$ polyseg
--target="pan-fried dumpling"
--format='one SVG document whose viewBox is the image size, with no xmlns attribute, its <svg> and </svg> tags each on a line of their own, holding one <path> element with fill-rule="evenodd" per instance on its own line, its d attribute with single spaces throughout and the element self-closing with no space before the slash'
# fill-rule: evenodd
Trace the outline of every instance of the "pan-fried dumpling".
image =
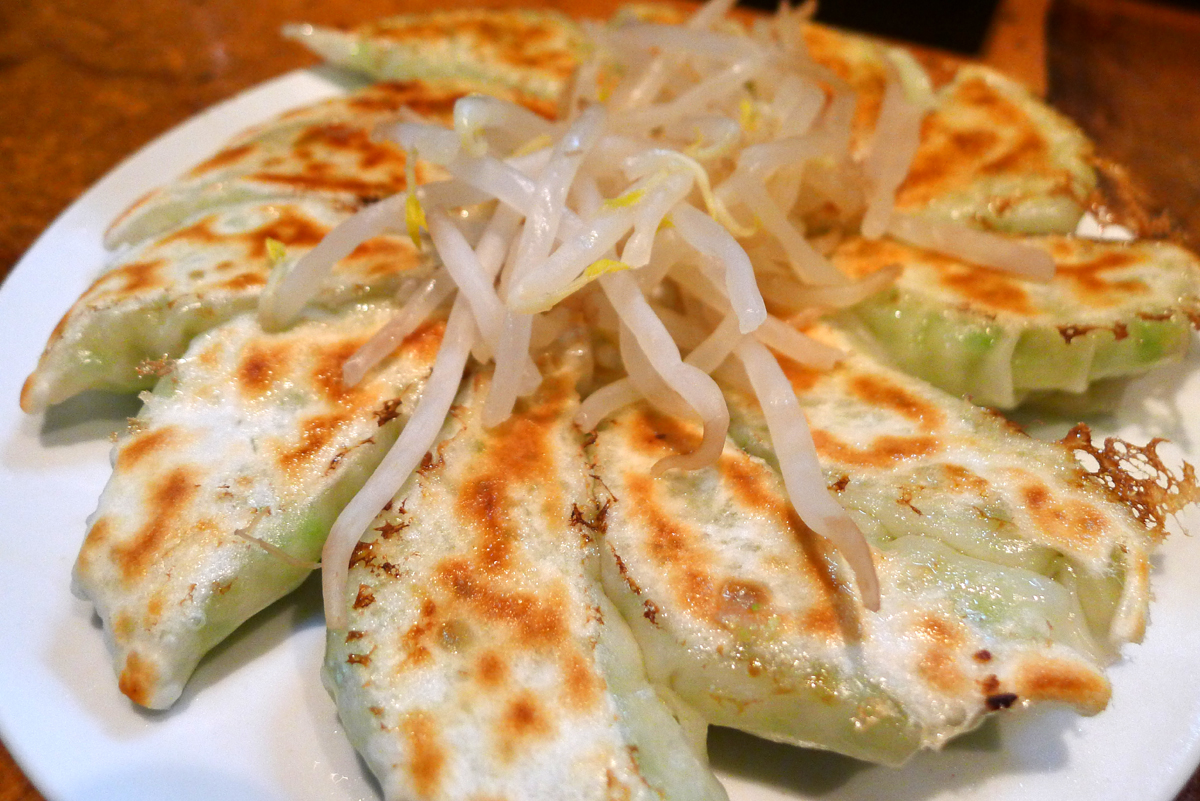
<svg viewBox="0 0 1200 801">
<path fill-rule="evenodd" d="M 322 198 L 346 206 L 359 206 L 405 189 L 405 156 L 400 147 L 373 139 L 375 125 L 394 118 L 405 107 L 433 120 L 448 120 L 455 101 L 469 90 L 464 87 L 420 82 L 375 84 L 336 98 L 293 110 L 243 132 L 175 181 L 146 195 L 117 218 L 106 234 L 105 245 L 111 249 L 141 242 L 179 225 L 183 220 L 215 207 L 252 200 L 277 199 L 300 196 Z M 422 182 L 430 176 L 430 165 L 417 162 L 417 181 Z"/>
<path fill-rule="evenodd" d="M 490 94 L 506 89 L 538 98 L 553 105 L 585 50 L 585 41 L 578 23 L 558 11 L 546 9 L 494 9 L 468 8 L 399 15 L 378 20 L 348 31 L 305 25 L 286 26 L 284 35 L 304 45 L 328 61 L 357 70 L 381 80 L 457 81 Z"/>
<path fill-rule="evenodd" d="M 182 354 L 193 336 L 237 315 L 255 308 L 272 270 L 271 239 L 283 246 L 289 259 L 297 258 L 318 244 L 328 231 L 352 213 L 350 209 L 310 198 L 285 201 L 239 203 L 201 214 L 153 240 L 123 253 L 80 297 L 54 329 L 37 366 L 22 388 L 21 405 L 25 411 L 36 412 L 86 389 L 134 391 L 152 386 L 165 361 Z M 370 240 L 336 265 L 316 301 L 327 308 L 362 299 L 390 295 L 422 262 L 408 237 L 384 235 Z"/>
<path fill-rule="evenodd" d="M 1097 381 L 1132 376 L 1182 357 L 1191 343 L 1193 327 L 1200 321 L 1200 262 L 1185 249 L 1159 240 L 1117 243 L 1067 237 L 1044 237 L 1023 240 L 1051 254 L 1057 266 L 1054 278 L 1047 283 L 1037 283 L 888 240 L 848 240 L 831 256 L 839 268 L 856 280 L 893 264 L 903 269 L 893 285 L 845 313 L 879 350 L 905 371 L 979 404 L 1006 409 L 1056 392 L 1081 397 Z"/>
<path fill-rule="evenodd" d="M 600 588 L 594 498 L 581 436 L 570 420 L 577 407 L 577 367 L 566 357 L 508 421 L 489 431 L 482 427 L 481 414 L 489 373 L 470 376 L 430 457 L 369 529 L 353 555 L 346 602 L 348 629 L 329 631 L 325 678 L 349 737 L 378 778 L 388 801 L 417 798 L 440 801 L 494 798 L 579 801 L 638 800 L 718 801 L 726 795 L 705 764 L 702 723 L 685 730 L 648 683 L 632 636 Z"/>
<path fill-rule="evenodd" d="M 341 383 L 342 363 L 395 311 L 392 305 L 359 305 L 332 315 L 315 310 L 284 333 L 263 333 L 252 315 L 242 315 L 197 338 L 158 386 L 113 452 L 113 473 L 99 500 L 74 569 L 75 592 L 92 601 L 105 626 L 122 692 L 140 705 L 162 709 L 174 703 L 201 657 L 249 617 L 298 586 L 313 568 L 333 520 L 382 458 L 431 366 L 441 339 L 442 323 L 431 323 L 411 335 L 391 358 L 351 389 Z"/>
<path fill-rule="evenodd" d="M 1030 234 L 1070 233 L 1074 231 L 1098 184 L 1092 164 L 1093 145 L 1074 123 L 1034 97 L 1015 81 L 993 70 L 970 64 L 959 69 L 954 80 L 940 91 L 933 110 L 923 121 L 920 144 L 906 179 L 896 193 L 896 212 L 919 213 L 991 230 Z"/>
<path fill-rule="evenodd" d="M 1151 535 L 1104 486 L 1084 473 L 1066 448 L 1030 440 L 997 418 L 859 355 L 825 374 L 794 368 L 789 374 L 811 427 L 827 482 L 871 544 L 883 594 L 879 613 L 863 609 L 848 567 L 831 547 L 801 524 L 787 501 L 758 408 L 749 401 L 732 404 L 736 418 L 723 455 L 715 468 L 650 477 L 655 460 L 699 441 L 698 426 L 634 406 L 600 425 L 592 449 L 597 477 L 611 496 L 605 519 L 605 587 L 636 633 L 650 676 L 690 703 L 711 723 L 894 766 L 975 726 L 991 711 L 1044 702 L 1066 703 L 1085 715 L 1103 710 L 1111 691 L 1102 669 L 1122 643 L 1139 639 L 1146 621 Z"/>
<path fill-rule="evenodd" d="M 897 190 L 895 211 L 904 214 L 922 214 L 979 228 L 1029 234 L 1073 232 L 1098 184 L 1092 163 L 1093 145 L 1074 123 L 1034 97 L 1022 85 L 995 71 L 979 65 L 953 66 L 946 62 L 941 68 L 953 70 L 953 78 L 933 95 L 931 111 L 923 121 L 919 146 L 906 179 Z M 907 51 L 816 24 L 806 24 L 803 37 L 814 60 L 843 78 L 857 94 L 853 130 L 853 147 L 860 154 L 866 150 L 877 121 L 888 77 L 888 59 L 911 95 L 920 93 L 919 69 Z"/>
<path fill-rule="evenodd" d="M 464 84 L 415 81 L 379 84 L 327 101 L 297 109 L 241 134 L 181 178 L 148 194 L 119 217 L 107 233 L 106 246 L 124 248 L 51 333 L 44 353 L 22 391 L 21 408 L 34 413 L 86 389 L 131 391 L 151 386 L 156 363 L 180 354 L 191 337 L 255 305 L 272 267 L 266 243 L 272 238 L 284 245 L 291 259 L 317 244 L 328 231 L 360 207 L 406 188 L 406 155 L 394 144 L 374 139 L 374 128 L 406 109 L 428 119 L 448 121 L 455 101 L 470 91 Z M 393 292 L 402 274 L 418 263 L 413 248 L 399 238 L 377 237 L 342 262 L 316 302 L 327 307 L 371 293 Z M 420 160 L 413 168 L 419 184 L 440 174 Z M 552 112 L 528 97 L 496 87 L 493 93 Z"/>
</svg>

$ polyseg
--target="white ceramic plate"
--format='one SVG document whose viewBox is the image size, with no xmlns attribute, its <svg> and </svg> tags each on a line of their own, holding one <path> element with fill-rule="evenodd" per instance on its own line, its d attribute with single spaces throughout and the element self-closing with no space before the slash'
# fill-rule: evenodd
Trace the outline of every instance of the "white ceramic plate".
<svg viewBox="0 0 1200 801">
<path fill-rule="evenodd" d="M 334 708 L 318 680 L 324 637 L 318 590 L 314 583 L 258 616 L 204 662 L 177 707 L 168 713 L 139 713 L 117 692 L 101 633 L 89 607 L 68 592 L 70 568 L 96 499 L 108 475 L 109 435 L 137 410 L 129 401 L 92 397 L 65 404 L 44 416 L 24 417 L 16 407 L 19 389 L 53 324 L 96 274 L 105 259 L 100 236 L 113 217 L 144 192 L 201 160 L 235 132 L 288 108 L 334 95 L 341 87 L 319 71 L 290 73 L 219 105 L 172 131 L 125 162 L 73 204 L 40 238 L 0 290 L 0 534 L 0 735 L 34 782 L 53 801 L 240 799 L 295 801 L 375 799 L 379 793 L 340 732 Z M 712 732 L 711 756 L 734 801 L 775 801 L 779 799 L 928 799 L 1170 801 L 1200 760 L 1200 541 L 1177 535 L 1155 560 L 1153 621 L 1144 644 L 1130 648 L 1111 674 L 1114 690 L 1110 710 L 1091 720 L 1053 709 L 1007 716 L 937 754 L 923 754 L 900 771 L 870 766 L 849 759 L 779 746 L 726 731 Z M 1200 358 L 1141 381 L 1122 410 L 1102 427 L 1138 442 L 1165 435 L 1200 462 Z"/>
</svg>

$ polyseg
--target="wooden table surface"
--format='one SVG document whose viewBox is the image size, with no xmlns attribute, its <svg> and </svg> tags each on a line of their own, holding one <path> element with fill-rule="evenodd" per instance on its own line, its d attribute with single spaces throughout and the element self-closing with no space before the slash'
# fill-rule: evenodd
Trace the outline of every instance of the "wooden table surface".
<svg viewBox="0 0 1200 801">
<path fill-rule="evenodd" d="M 285 20 L 346 25 L 427 5 L 414 0 L 171 0 L 128 0 L 116 4 L 91 0 L 42 0 L 0 3 L 0 179 L 0 278 L 4 277 L 40 232 L 77 196 L 121 160 L 154 137 L 211 104 L 273 76 L 313 63 L 313 59 L 275 34 Z M 1110 158 L 1131 168 L 1150 203 L 1172 215 L 1182 236 L 1200 242 L 1200 14 L 1125 0 L 1003 0 L 981 58 L 1021 78 L 1077 120 Z M 0 743 L 0 801 L 37 801 L 41 798 Z M 576 13 L 604 16 L 621 0 L 549 0 L 545 3 Z M 1176 801 L 1200 801 L 1199 771 Z M 439 6 L 462 5 L 464 0 L 451 0 Z"/>
</svg>

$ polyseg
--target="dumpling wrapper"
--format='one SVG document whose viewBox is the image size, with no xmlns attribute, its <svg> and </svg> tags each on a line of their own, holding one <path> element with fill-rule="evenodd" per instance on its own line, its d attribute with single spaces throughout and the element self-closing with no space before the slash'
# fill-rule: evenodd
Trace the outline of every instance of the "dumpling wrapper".
<svg viewBox="0 0 1200 801">
<path fill-rule="evenodd" d="M 364 205 L 406 189 L 405 158 L 399 146 L 373 138 L 377 124 L 395 119 L 402 108 L 441 123 L 450 119 L 455 101 L 472 90 L 460 82 L 379 83 L 334 99 L 293 110 L 241 134 L 182 177 L 142 198 L 112 224 L 105 245 L 123 250 L 53 330 L 39 364 L 22 390 L 22 409 L 34 413 L 86 389 L 132 391 L 153 385 L 154 363 L 179 355 L 191 337 L 254 305 L 271 271 L 266 239 L 280 240 L 292 259 L 314 246 L 332 227 Z M 399 274 L 417 264 L 413 249 L 398 238 L 379 237 L 342 262 L 317 302 L 330 307 L 371 289 L 394 291 Z M 518 93 L 495 89 L 495 93 L 549 115 L 553 108 Z M 414 167 L 418 184 L 442 175 L 437 169 L 420 160 Z"/>
<path fill-rule="evenodd" d="M 22 388 L 21 407 L 33 413 L 88 389 L 135 391 L 152 386 L 168 361 L 183 353 L 192 337 L 241 313 L 255 309 L 272 271 L 269 239 L 284 245 L 287 259 L 294 259 L 316 246 L 328 231 L 351 214 L 353 209 L 317 199 L 297 198 L 283 201 L 253 201 L 204 212 L 155 239 L 125 252 L 85 291 L 55 327 L 36 368 Z M 369 297 L 389 296 L 423 263 L 408 236 L 384 235 L 367 241 L 335 266 L 315 302 L 329 308 Z"/>
<path fill-rule="evenodd" d="M 1093 145 L 1074 123 L 1037 98 L 1017 82 L 989 68 L 978 65 L 954 65 L 947 62 L 938 65 L 953 76 L 934 94 L 932 110 L 923 121 L 919 146 L 907 177 L 896 192 L 896 213 L 917 214 L 984 229 L 1029 234 L 1069 233 L 1075 230 L 1097 187 Z M 906 50 L 813 23 L 804 27 L 804 38 L 815 61 L 833 71 L 853 88 L 857 94 L 851 148 L 861 156 L 867 149 L 875 126 L 887 80 L 886 60 L 891 58 L 905 87 L 914 83 L 914 61 Z"/>
<path fill-rule="evenodd" d="M 332 63 L 354 69 L 380 80 L 460 81 L 491 95 L 498 89 L 517 91 L 553 105 L 585 51 L 585 40 L 578 23 L 562 13 L 548 9 L 481 9 L 471 8 L 398 15 L 371 22 L 348 31 L 309 25 L 289 25 L 283 33 Z"/>
<path fill-rule="evenodd" d="M 1099 179 L 1093 167 L 1094 147 L 1076 124 L 1041 101 L 1014 80 L 986 67 L 970 65 L 960 68 L 952 82 L 940 91 L 935 107 L 922 125 L 921 142 L 908 175 L 897 191 L 896 212 L 917 213 L 990 230 L 1029 234 L 1071 233 L 1090 204 Z"/>
<path fill-rule="evenodd" d="M 832 255 L 833 263 L 856 280 L 896 264 L 903 269 L 893 286 L 856 305 L 842 316 L 868 337 L 870 345 L 902 369 L 982 405 L 1011 409 L 1027 400 L 1045 401 L 1049 398 L 1088 400 L 1084 395 L 1096 382 L 1133 376 L 1183 357 L 1192 341 L 1192 329 L 1200 324 L 1200 262 L 1193 253 L 1170 243 L 1146 240 L 1129 243 L 1104 242 L 1072 237 L 1041 237 L 1022 240 L 1053 255 L 1057 271 L 1050 283 L 1037 283 L 892 241 L 847 240 Z"/>
<path fill-rule="evenodd" d="M 145 401 L 145 406 L 113 451 L 113 473 L 102 494 L 74 568 L 74 590 L 95 604 L 111 648 L 121 691 L 137 704 L 158 709 L 174 704 L 202 656 L 252 615 L 297 587 L 313 568 L 333 520 L 374 469 L 396 434 L 434 360 L 444 324 L 435 320 L 412 334 L 394 354 L 353 389 L 342 386 L 341 365 L 395 310 L 391 304 L 347 307 L 337 316 L 313 310 L 287 332 L 264 334 L 251 314 L 240 316 L 197 338 Z"/>
<path fill-rule="evenodd" d="M 349 630 L 329 632 L 324 676 L 350 739 L 380 781 L 385 799 L 439 801 L 495 798 L 576 801 L 640 800 L 719 801 L 727 796 L 706 765 L 703 749 L 704 726 L 682 707 L 677 711 L 689 726 L 682 726 L 647 681 L 633 637 L 600 588 L 594 497 L 580 433 L 571 421 L 577 406 L 577 369 L 569 355 L 508 421 L 487 432 L 480 420 L 489 372 L 470 376 L 430 457 L 371 526 L 353 555 L 347 598 Z"/>
<path fill-rule="evenodd" d="M 998 709 L 1057 701 L 1088 715 L 1104 709 L 1111 690 L 1102 670 L 1122 643 L 1139 640 L 1146 622 L 1151 541 L 1148 531 L 1059 445 L 1037 442 L 1012 430 L 1005 421 L 856 354 L 826 374 L 790 367 L 789 374 L 811 427 L 827 483 L 871 544 L 883 594 L 879 613 L 864 610 L 848 567 L 833 548 L 801 524 L 786 498 L 759 410 L 752 401 L 731 402 L 735 423 L 717 466 L 651 479 L 650 466 L 667 453 L 691 449 L 699 440 L 699 426 L 634 405 L 600 425 L 591 449 L 597 477 L 612 496 L 606 508 L 604 583 L 639 640 L 650 676 L 694 707 L 712 724 L 733 727 L 773 740 L 826 749 L 873 762 L 898 766 L 919 749 L 939 747 Z"/>
<path fill-rule="evenodd" d="M 172 182 L 145 195 L 116 219 L 105 235 L 105 246 L 111 249 L 142 242 L 179 225 L 184 220 L 206 210 L 243 201 L 299 197 L 317 198 L 353 208 L 405 190 L 405 155 L 399 146 L 373 138 L 376 125 L 393 119 L 405 107 L 426 118 L 448 123 L 456 100 L 471 90 L 465 86 L 414 82 L 373 84 L 339 97 L 295 109 L 245 131 L 223 145 L 214 154 Z M 430 165 L 420 161 L 415 166 L 419 184 L 437 174 Z"/>
</svg>

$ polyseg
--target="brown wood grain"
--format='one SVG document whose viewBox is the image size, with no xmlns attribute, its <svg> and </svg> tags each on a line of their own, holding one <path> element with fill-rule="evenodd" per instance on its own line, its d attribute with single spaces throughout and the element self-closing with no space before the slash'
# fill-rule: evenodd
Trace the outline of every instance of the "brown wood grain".
<svg viewBox="0 0 1200 801">
<path fill-rule="evenodd" d="M 417 0 L 205 0 L 131 0 L 115 3 L 86 0 L 41 0 L 37 2 L 0 2 L 0 165 L 0 199 L 0 277 L 4 277 L 39 233 L 82 191 L 150 139 L 214 103 L 270 77 L 314 62 L 303 50 L 278 38 L 278 25 L 289 20 L 348 25 L 388 14 L 428 8 Z M 1118 0 L 1005 0 L 985 48 L 985 58 L 1039 90 L 1047 86 L 1050 100 L 1076 118 L 1108 154 L 1132 167 L 1157 202 L 1170 210 L 1200 242 L 1200 125 L 1200 15 Z M 0 801 L 41 801 L 42 796 L 32 787 L 0 742 Z M 622 0 L 524 0 L 523 5 L 546 4 L 583 15 L 606 16 Z M 1177 801 L 1200 801 L 1200 775 L 1194 777 Z M 438 7 L 482 4 L 451 0 Z M 1050 39 L 1044 36 L 1048 5 Z"/>
<path fill-rule="evenodd" d="M 980 55 L 981 60 L 1021 81 L 1037 95 L 1044 97 L 1047 89 L 1045 23 L 1051 0 L 1000 0 Z"/>
<path fill-rule="evenodd" d="M 1200 242 L 1200 13 L 1130 0 L 1056 0 L 1047 19 L 1048 97 L 1052 103 L 1077 121 L 1098 144 L 1102 153 L 1126 167 L 1153 205 L 1168 212 L 1193 246 Z"/>
<path fill-rule="evenodd" d="M 41 231 L 80 193 L 148 141 L 212 104 L 274 76 L 317 62 L 302 47 L 282 40 L 277 31 L 285 22 L 349 25 L 396 13 L 428 10 L 428 4 L 419 0 L 205 0 L 131 0 L 111 3 L 92 0 L 40 0 L 36 2 L 0 2 L 0 166 L 0 198 L 5 198 L 0 223 L 0 277 L 4 276 Z M 586 15 L 606 16 L 620 4 L 617 0 L 534 0 L 530 2 L 447 0 L 437 7 L 527 5 L 559 8 Z"/>
<path fill-rule="evenodd" d="M 0 744 L 0 801 L 44 801 L 43 797 L 30 783 L 17 766 L 1 741 Z"/>
<path fill-rule="evenodd" d="M 1046 20 L 1047 96 L 1051 103 L 1077 121 L 1096 142 L 1100 153 L 1127 167 L 1143 203 L 1167 214 L 1179 238 L 1194 247 L 1200 242 L 1200 13 L 1126 0 L 1054 0 Z M 1179 794 L 1176 801 L 1200 801 L 1200 767 Z"/>
</svg>

